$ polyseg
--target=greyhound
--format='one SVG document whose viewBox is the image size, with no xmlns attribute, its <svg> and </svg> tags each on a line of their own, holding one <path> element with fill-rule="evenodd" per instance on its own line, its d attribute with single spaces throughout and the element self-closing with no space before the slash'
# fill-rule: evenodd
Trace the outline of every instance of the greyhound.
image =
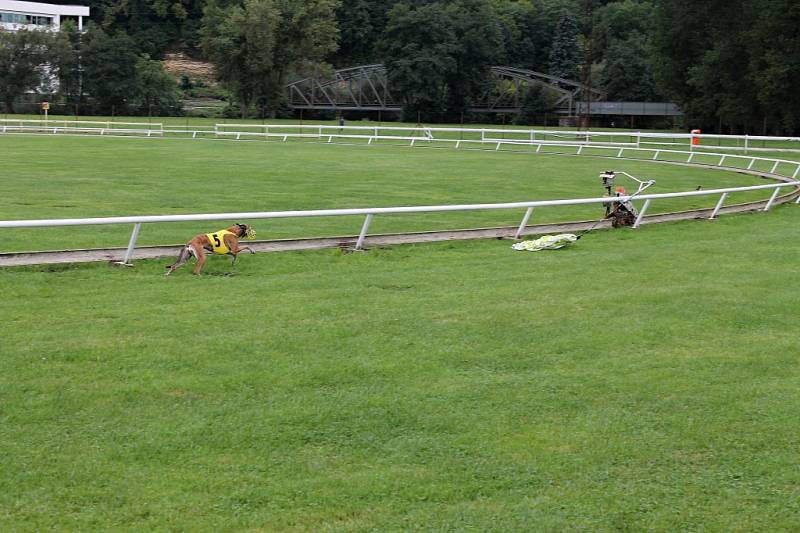
<svg viewBox="0 0 800 533">
<path fill-rule="evenodd" d="M 191 256 L 195 257 L 197 261 L 194 271 L 194 275 L 200 275 L 206 260 L 206 252 L 212 252 L 219 255 L 233 255 L 232 267 L 235 264 L 239 253 L 246 250 L 253 254 L 256 252 L 247 246 L 239 246 L 239 238 L 255 239 L 255 232 L 252 227 L 246 224 L 235 224 L 229 228 L 212 233 L 198 235 L 188 242 L 181 251 L 175 263 L 166 267 L 168 270 L 165 275 L 169 275 L 188 261 Z"/>
</svg>

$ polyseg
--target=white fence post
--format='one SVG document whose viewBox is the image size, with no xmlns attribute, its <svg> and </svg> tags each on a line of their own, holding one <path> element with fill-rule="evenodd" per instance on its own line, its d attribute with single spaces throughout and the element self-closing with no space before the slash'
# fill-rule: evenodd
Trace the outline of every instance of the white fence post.
<svg viewBox="0 0 800 533">
<path fill-rule="evenodd" d="M 129 242 L 124 259 L 123 258 L 122 264 L 127 265 L 131 265 L 131 261 L 132 257 L 141 227 L 141 223 L 135 223 Z"/>
<path fill-rule="evenodd" d="M 710 217 L 710 221 L 716 218 L 722 206 L 728 195 L 728 193 L 723 193 L 720 198 L 713 211 Z"/>
<path fill-rule="evenodd" d="M 355 247 L 356 250 L 361 250 L 370 224 L 373 217 L 373 214 L 367 214 L 365 218 L 364 222 Z"/>
<path fill-rule="evenodd" d="M 637 229 L 639 227 L 642 220 L 646 212 L 649 207 L 651 200 L 647 199 L 644 204 L 633 226 L 634 229 Z"/>
<path fill-rule="evenodd" d="M 526 212 L 518 229 L 514 237 L 515 239 L 519 239 L 524 229 L 527 225 L 530 218 L 534 210 L 534 207 L 529 207 Z"/>
<path fill-rule="evenodd" d="M 773 204 L 780 191 L 780 187 L 776 187 L 774 191 L 766 205 L 763 211 L 769 211 Z"/>
</svg>

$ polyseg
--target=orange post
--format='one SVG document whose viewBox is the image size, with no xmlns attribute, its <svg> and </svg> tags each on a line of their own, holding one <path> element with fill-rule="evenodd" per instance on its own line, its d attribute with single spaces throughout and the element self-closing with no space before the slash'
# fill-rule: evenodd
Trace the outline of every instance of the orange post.
<svg viewBox="0 0 800 533">
<path fill-rule="evenodd" d="M 693 135 L 700 135 L 702 130 L 698 129 L 694 129 L 690 131 L 693 136 L 691 140 L 691 144 L 696 146 L 701 144 L 700 143 L 700 138 Z"/>
</svg>

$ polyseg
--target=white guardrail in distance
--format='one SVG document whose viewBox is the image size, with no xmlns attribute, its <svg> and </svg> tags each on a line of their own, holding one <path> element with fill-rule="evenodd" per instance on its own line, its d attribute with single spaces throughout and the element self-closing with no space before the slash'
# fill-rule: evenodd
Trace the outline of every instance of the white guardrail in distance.
<svg viewBox="0 0 800 533">
<path fill-rule="evenodd" d="M 199 138 L 270 139 L 279 138 L 284 141 L 293 138 L 302 139 L 319 138 L 331 142 L 335 139 L 364 139 L 370 144 L 377 140 L 407 140 L 412 146 L 421 141 L 455 143 L 457 149 L 464 143 L 498 144 L 527 143 L 537 147 L 548 144 L 611 146 L 655 150 L 659 147 L 686 147 L 691 152 L 700 152 L 705 149 L 748 152 L 771 151 L 800 152 L 800 137 L 783 137 L 625 131 L 604 131 L 521 129 L 387 126 L 349 125 L 259 124 L 217 124 L 210 126 L 166 125 L 162 123 L 65 120 L 0 119 L 0 133 L 61 134 L 92 134 L 133 136 L 137 134 Z"/>
<path fill-rule="evenodd" d="M 5 125 L 12 126 L 16 124 L 23 127 L 27 124 L 32 125 L 27 127 L 36 129 L 42 126 L 47 126 L 52 127 L 60 125 L 64 127 L 76 127 L 81 128 L 86 126 L 99 127 L 105 127 L 105 129 L 110 129 L 117 126 L 131 126 L 140 129 L 154 129 L 163 130 L 163 123 L 159 122 L 121 122 L 112 120 L 108 121 L 73 120 L 63 119 L 50 119 L 46 120 L 40 119 L 9 119 L 0 119 L 0 125 Z"/>
</svg>

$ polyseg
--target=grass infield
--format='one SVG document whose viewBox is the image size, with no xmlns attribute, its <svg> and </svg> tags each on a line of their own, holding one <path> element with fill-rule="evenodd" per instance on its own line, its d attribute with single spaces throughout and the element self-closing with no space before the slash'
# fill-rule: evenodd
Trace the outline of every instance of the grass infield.
<svg viewBox="0 0 800 533">
<path fill-rule="evenodd" d="M 512 252 L 508 241 L 459 242 L 396 247 L 349 255 L 328 251 L 245 256 L 233 271 L 225 259 L 211 258 L 205 277 L 192 277 L 186 269 L 164 279 L 164 260 L 138 262 L 134 270 L 91 265 L 0 269 L 0 338 L 0 530 L 293 530 L 297 531 L 444 530 L 646 530 L 774 531 L 800 529 L 797 449 L 800 430 L 800 346 L 795 329 L 800 300 L 792 282 L 800 256 L 796 242 L 797 205 L 762 214 L 591 233 L 572 247 L 554 252 Z"/>
<path fill-rule="evenodd" d="M 228 259 L 211 257 L 200 279 L 185 268 L 164 279 L 167 260 L 139 261 L 132 270 L 97 264 L 0 269 L 0 531 L 57 530 L 203 531 L 620 530 L 790 531 L 800 529 L 800 482 L 797 469 L 800 393 L 800 345 L 794 328 L 800 299 L 792 284 L 800 255 L 795 242 L 798 205 L 785 205 L 768 213 L 592 233 L 570 248 L 553 252 L 512 252 L 509 241 L 494 240 L 401 246 L 348 255 L 335 251 L 247 255 L 231 270 Z M 598 195 L 600 171 L 610 167 L 658 180 L 656 192 L 763 183 L 756 178 L 728 172 L 582 157 L 312 144 L 2 136 L 0 142 L 7 154 L 0 219 L 13 219 L 514 201 Z M 0 231 L 0 251 L 127 244 L 129 226 Z M 519 223 L 522 213 L 488 212 L 422 217 L 376 217 L 372 231 L 402 231 Z M 357 233 L 362 219 L 256 222 L 260 238 Z M 140 243 L 176 243 L 214 225 L 145 225 Z M 598 217 L 598 207 L 536 210 L 533 222 Z M 653 202 L 653 212 L 714 205 L 714 198 L 679 203 Z"/>
</svg>

